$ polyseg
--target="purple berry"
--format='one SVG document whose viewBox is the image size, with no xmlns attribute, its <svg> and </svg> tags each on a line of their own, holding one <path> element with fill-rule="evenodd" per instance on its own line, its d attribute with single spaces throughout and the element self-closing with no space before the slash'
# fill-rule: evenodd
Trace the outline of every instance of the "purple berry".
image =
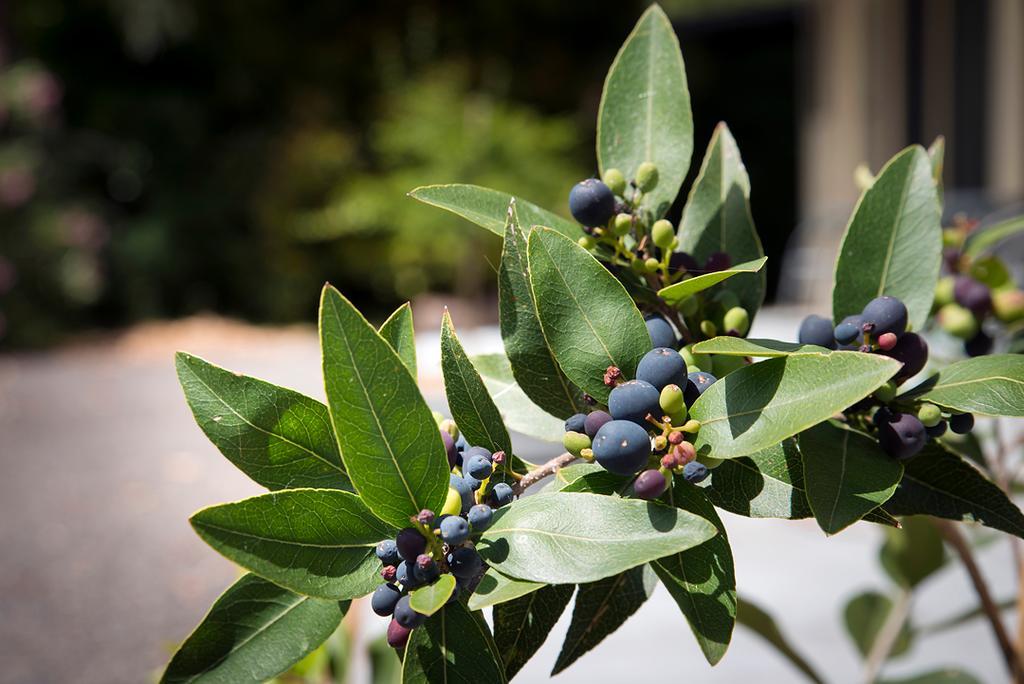
<svg viewBox="0 0 1024 684">
<path fill-rule="evenodd" d="M 442 441 L 444 445 L 448 461 L 449 469 L 456 467 L 460 461 L 460 452 L 456 446 L 456 442 L 448 432 L 444 430 L 440 430 Z"/>
<path fill-rule="evenodd" d="M 928 346 L 924 338 L 917 334 L 912 332 L 903 334 L 891 349 L 881 353 L 902 363 L 902 367 L 893 378 L 898 382 L 902 382 L 912 377 L 921 371 L 927 363 L 929 352 Z"/>
<path fill-rule="evenodd" d="M 654 499 L 661 495 L 666 489 L 667 483 L 665 476 L 660 470 L 654 469 L 650 469 L 642 472 L 636 479 L 634 483 L 634 492 L 638 498 L 649 500 Z"/>
<path fill-rule="evenodd" d="M 405 595 L 400 598 L 396 604 L 394 610 L 394 620 L 401 626 L 410 630 L 422 625 L 426 618 L 426 616 L 417 612 L 411 608 L 409 595 Z"/>
<path fill-rule="evenodd" d="M 957 276 L 954 283 L 954 298 L 958 304 L 970 310 L 977 316 L 982 317 L 992 309 L 992 301 L 990 289 L 982 283 L 967 276 Z"/>
<path fill-rule="evenodd" d="M 606 423 L 613 420 L 612 416 L 607 412 L 600 410 L 596 410 L 587 415 L 584 428 L 585 433 L 593 440 L 600 428 Z"/>
<path fill-rule="evenodd" d="M 408 640 L 411 630 L 400 625 L 396 620 L 392 619 L 388 626 L 386 638 L 389 646 L 396 649 L 400 649 L 404 648 Z"/>
<path fill-rule="evenodd" d="M 398 551 L 402 558 L 408 561 L 413 562 L 426 549 L 426 540 L 422 534 L 414 528 L 404 528 L 398 534 L 396 538 L 396 543 Z"/>
<path fill-rule="evenodd" d="M 924 426 L 918 418 L 912 414 L 893 412 L 878 421 L 879 441 L 884 451 L 892 457 L 898 460 L 906 460 L 917 454 L 923 447 L 928 439 Z"/>
</svg>

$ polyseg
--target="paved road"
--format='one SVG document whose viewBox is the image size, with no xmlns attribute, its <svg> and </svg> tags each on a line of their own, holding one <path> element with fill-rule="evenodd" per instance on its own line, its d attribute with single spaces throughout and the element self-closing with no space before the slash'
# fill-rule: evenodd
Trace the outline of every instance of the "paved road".
<svg viewBox="0 0 1024 684">
<path fill-rule="evenodd" d="M 165 661 L 174 642 L 183 638 L 237 571 L 194 536 L 186 519 L 197 508 L 258 493 L 258 488 L 220 457 L 195 426 L 176 385 L 170 354 L 177 345 L 229 367 L 320 396 L 318 347 L 312 330 L 251 333 L 202 325 L 161 331 L 57 353 L 0 358 L 0 681 L 5 684 L 90 683 L 112 684 L 146 682 Z M 886 584 L 875 563 L 879 531 L 862 524 L 828 540 L 809 522 L 753 521 L 725 515 L 735 552 L 741 592 L 772 609 L 804 653 L 837 682 L 857 681 L 858 661 L 840 626 L 841 596 Z M 752 636 L 739 630 L 728 657 L 713 670 L 706 665 L 672 601 L 662 589 L 605 645 L 556 679 L 562 682 L 612 682 L 650 678 L 667 666 L 676 682 L 796 681 L 796 672 Z M 931 665 L 964 664 L 984 681 L 1004 680 L 998 654 L 983 624 L 977 624 L 920 642 L 910 655 L 891 669 L 894 675 Z M 953 614 L 973 599 L 962 572 L 947 571 L 924 587 L 914 617 L 922 622 Z M 1001 598 L 1012 591 L 1012 565 L 1004 544 L 987 549 L 981 559 Z M 544 648 L 517 681 L 545 681 L 567 626 L 567 613 Z M 424 382 L 434 403 L 440 400 L 436 342 L 424 335 L 421 346 Z M 494 351 L 498 341 L 493 329 L 463 336 L 471 352 Z M 760 318 L 762 335 L 791 329 L 789 319 L 770 315 Z M 380 620 L 363 620 L 379 630 Z"/>
</svg>

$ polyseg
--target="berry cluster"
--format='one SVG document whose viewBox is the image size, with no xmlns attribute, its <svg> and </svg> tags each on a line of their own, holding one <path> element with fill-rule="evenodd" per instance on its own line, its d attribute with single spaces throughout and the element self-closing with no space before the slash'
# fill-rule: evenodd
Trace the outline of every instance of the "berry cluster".
<svg viewBox="0 0 1024 684">
<path fill-rule="evenodd" d="M 929 438 L 940 438 L 948 428 L 962 435 L 974 428 L 972 414 L 945 414 L 934 404 L 897 397 L 898 386 L 924 369 L 928 359 L 928 345 L 922 336 L 908 330 L 908 312 L 905 304 L 896 297 L 882 296 L 870 301 L 859 314 L 848 316 L 833 327 L 831 319 L 816 315 L 807 316 L 801 323 L 798 333 L 798 342 L 834 349 L 878 353 L 891 357 L 903 364 L 895 376 L 871 396 L 847 410 L 847 420 L 870 417 L 870 424 L 876 429 L 880 445 L 887 454 L 899 460 L 909 459 L 921 450 Z"/>
<path fill-rule="evenodd" d="M 483 566 L 483 562 L 472 541 L 491 525 L 494 509 L 512 502 L 514 491 L 508 484 L 501 482 L 487 486 L 495 468 L 503 466 L 505 455 L 502 451 L 493 453 L 482 447 L 468 445 L 451 420 L 440 420 L 440 430 L 452 471 L 446 502 L 439 515 L 426 509 L 410 519 L 411 526 L 401 530 L 394 540 L 388 539 L 377 544 L 376 553 L 383 566 L 381 573 L 384 582 L 372 593 L 371 608 L 381 617 L 392 616 L 387 632 L 387 642 L 394 648 L 403 648 L 411 630 L 422 624 L 426 617 L 411 607 L 409 592 L 437 581 L 443 574 L 450 573 L 457 581 L 449 602 L 457 600 L 461 593 L 471 591 Z"/>
</svg>

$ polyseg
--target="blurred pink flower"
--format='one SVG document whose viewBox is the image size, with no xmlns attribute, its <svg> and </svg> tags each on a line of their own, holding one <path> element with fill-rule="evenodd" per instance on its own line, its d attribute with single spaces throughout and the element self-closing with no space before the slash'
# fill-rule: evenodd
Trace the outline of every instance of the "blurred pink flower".
<svg viewBox="0 0 1024 684">
<path fill-rule="evenodd" d="M 92 250 L 97 250 L 105 244 L 109 236 L 109 230 L 102 218 L 90 211 L 83 209 L 71 209 L 63 213 L 60 219 L 66 244 Z"/>
</svg>

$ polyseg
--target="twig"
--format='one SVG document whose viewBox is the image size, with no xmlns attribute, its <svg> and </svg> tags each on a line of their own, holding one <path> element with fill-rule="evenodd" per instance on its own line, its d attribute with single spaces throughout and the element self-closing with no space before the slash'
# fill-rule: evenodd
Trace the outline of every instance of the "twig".
<svg viewBox="0 0 1024 684">
<path fill-rule="evenodd" d="M 942 536 L 958 555 L 969 575 L 973 586 L 978 596 L 983 610 L 993 631 L 1013 680 L 1019 684 L 1024 684 L 1024 670 L 1021 666 L 1019 657 L 1001 619 L 999 609 L 992 597 L 987 584 L 974 559 L 972 551 L 964 537 L 952 522 L 937 518 L 932 520 Z"/>
<path fill-rule="evenodd" d="M 519 496 L 528 488 L 534 484 L 547 477 L 556 473 L 559 469 L 568 465 L 578 458 L 569 452 L 565 452 L 526 474 L 513 487 L 514 494 Z"/>
<path fill-rule="evenodd" d="M 879 672 L 891 653 L 899 637 L 901 631 L 909 615 L 911 594 L 909 590 L 903 589 L 897 597 L 874 641 L 866 658 L 864 678 L 865 684 L 873 684 Z"/>
</svg>

